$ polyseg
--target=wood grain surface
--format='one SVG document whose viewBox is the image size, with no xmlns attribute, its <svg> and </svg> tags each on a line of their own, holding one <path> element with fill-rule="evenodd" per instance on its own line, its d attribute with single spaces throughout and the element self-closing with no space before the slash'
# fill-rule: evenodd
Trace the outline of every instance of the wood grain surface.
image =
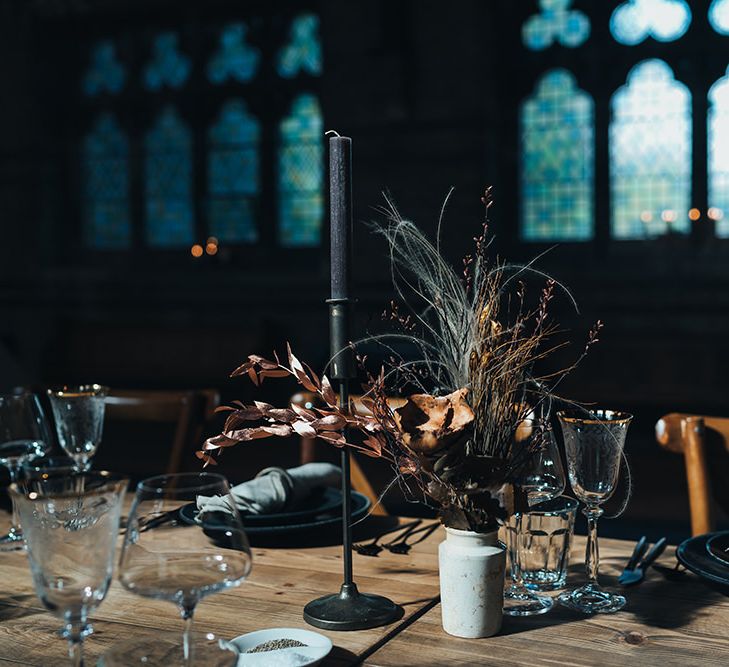
<svg viewBox="0 0 729 667">
<path fill-rule="evenodd" d="M 323 667 L 360 664 L 383 667 L 462 665 L 557 665 L 568 666 L 681 665 L 685 667 L 729 665 L 729 598 L 708 587 L 692 574 L 684 574 L 679 581 L 669 581 L 653 570 L 643 584 L 626 592 L 629 601 L 626 610 L 613 615 L 588 618 L 558 607 L 543 616 L 520 619 L 505 618 L 502 633 L 490 639 L 466 640 L 448 636 L 441 630 L 437 569 L 437 546 L 443 537 L 440 529 L 403 556 L 383 551 L 377 558 L 355 554 L 355 578 L 361 590 L 389 596 L 404 607 L 404 617 L 388 627 L 356 632 L 323 632 L 333 640 L 335 648 Z M 302 607 L 313 598 L 338 590 L 341 580 L 341 547 L 331 546 L 303 549 L 253 549 L 254 567 L 250 578 L 238 588 L 209 597 L 199 605 L 196 615 L 196 630 L 228 638 L 259 629 L 274 627 L 308 627 L 302 619 Z M 66 662 L 66 643 L 55 634 L 61 623 L 44 609 L 34 593 L 25 553 L 0 553 L 0 665 L 63 666 Z M 173 604 L 143 599 L 127 592 L 115 580 L 107 598 L 91 617 L 95 632 L 87 641 L 87 665 L 93 665 L 104 650 L 119 642 L 163 636 L 177 637 L 183 627 Z M 613 585 L 634 544 L 616 540 L 601 540 L 604 583 Z M 584 539 L 577 537 L 573 550 L 569 584 L 581 583 Z M 669 548 L 661 562 L 674 565 L 673 549 Z"/>
</svg>

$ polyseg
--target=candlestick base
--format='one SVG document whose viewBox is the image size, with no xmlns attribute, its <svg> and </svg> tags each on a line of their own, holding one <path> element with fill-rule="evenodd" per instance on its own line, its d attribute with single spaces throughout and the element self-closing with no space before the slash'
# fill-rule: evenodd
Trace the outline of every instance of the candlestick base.
<svg viewBox="0 0 729 667">
<path fill-rule="evenodd" d="M 312 601 L 305 606 L 303 614 L 304 620 L 312 626 L 326 630 L 343 631 L 360 630 L 383 626 L 402 617 L 403 613 L 402 608 L 383 596 L 359 593 L 356 584 L 342 584 L 340 593 L 325 596 Z"/>
</svg>

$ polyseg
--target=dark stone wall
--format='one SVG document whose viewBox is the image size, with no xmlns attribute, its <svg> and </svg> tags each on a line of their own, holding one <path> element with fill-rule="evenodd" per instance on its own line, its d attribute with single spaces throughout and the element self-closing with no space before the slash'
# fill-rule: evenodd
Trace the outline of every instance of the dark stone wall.
<svg viewBox="0 0 729 667">
<path fill-rule="evenodd" d="M 159 26 L 204 20 L 205 12 L 236 12 L 237 2 L 151 2 L 4 2 L 0 4 L 0 384 L 4 386 L 92 380 L 125 387 L 219 386 L 227 397 L 252 397 L 250 386 L 226 380 L 227 374 L 248 352 L 266 353 L 290 340 L 301 357 L 320 368 L 328 354 L 325 300 L 328 291 L 326 247 L 296 263 L 274 255 L 263 264 L 241 254 L 232 261 L 167 263 L 134 257 L 106 259 L 85 254 L 77 245 L 71 119 L 63 113 L 66 89 L 75 41 L 87 25 L 101 31 L 106 22 L 144 23 L 149 14 Z M 323 0 L 312 5 L 320 12 L 325 55 L 322 97 L 326 127 L 354 137 L 356 245 L 355 274 L 360 330 L 374 329 L 391 296 L 384 245 L 366 229 L 366 221 L 377 219 L 383 191 L 389 191 L 404 215 L 432 232 L 448 188 L 456 187 L 447 212 L 444 243 L 455 262 L 468 248 L 482 221 L 481 193 L 488 183 L 495 186 L 492 226 L 500 253 L 512 260 L 529 260 L 537 249 L 515 243 L 518 214 L 516 120 L 518 98 L 534 86 L 526 74 L 539 64 L 533 55 L 520 56 L 519 29 L 532 4 L 507 1 Z M 569 396 L 638 411 L 634 439 L 649 465 L 654 455 L 651 431 L 655 418 L 669 409 L 728 413 L 729 266 L 726 243 L 685 240 L 556 248 L 539 263 L 571 287 L 583 310 L 577 318 L 563 299 L 555 308 L 580 341 L 596 318 L 606 322 L 601 344 L 561 388 Z M 292 387 L 270 386 L 263 397 L 282 401 Z M 256 456 L 267 462 L 281 458 L 264 447 Z M 674 465 L 671 484 L 683 484 Z M 298 3 L 281 3 L 282 10 L 295 11 Z M 575 65 L 600 69 L 592 60 Z M 606 100 L 613 88 L 595 92 Z M 256 2 L 240 11 L 256 11 Z"/>
</svg>

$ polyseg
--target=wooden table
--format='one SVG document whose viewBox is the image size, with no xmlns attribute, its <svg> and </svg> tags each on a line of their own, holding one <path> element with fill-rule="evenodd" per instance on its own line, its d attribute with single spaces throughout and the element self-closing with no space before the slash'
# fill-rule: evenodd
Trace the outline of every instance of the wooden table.
<svg viewBox="0 0 729 667">
<path fill-rule="evenodd" d="M 668 582 L 655 571 L 642 586 L 627 591 L 628 607 L 618 614 L 589 618 L 558 608 L 543 616 L 520 619 L 505 618 L 501 635 L 482 640 L 465 640 L 445 635 L 440 626 L 440 608 L 438 604 L 437 545 L 442 538 L 440 529 L 405 556 L 384 552 L 375 558 L 355 554 L 355 576 L 361 590 L 387 595 L 404 607 L 405 617 L 388 627 L 358 632 L 326 632 L 336 647 L 324 664 L 330 667 L 358 664 L 382 667 L 440 667 L 446 665 L 552 665 L 570 666 L 679 665 L 686 667 L 729 664 L 729 599 L 710 589 L 689 573 L 679 582 Z M 266 627 L 307 627 L 302 618 L 302 608 L 311 599 L 337 590 L 341 582 L 341 546 L 304 549 L 254 549 L 254 571 L 242 587 L 212 596 L 201 603 L 196 614 L 196 629 L 230 637 Z M 65 642 L 54 634 L 61 624 L 42 607 L 32 588 L 26 556 L 18 552 L 0 554 L 0 665 L 32 665 L 54 667 L 65 665 Z M 172 604 L 131 596 L 115 581 L 106 600 L 92 616 L 95 632 L 87 641 L 87 664 L 91 666 L 102 652 L 119 641 L 180 633 L 182 624 Z M 613 582 L 634 544 L 615 540 L 601 540 L 605 584 Z M 577 537 L 570 577 L 573 583 L 581 581 L 584 539 Z M 671 548 L 662 560 L 671 566 L 673 557 Z"/>
</svg>

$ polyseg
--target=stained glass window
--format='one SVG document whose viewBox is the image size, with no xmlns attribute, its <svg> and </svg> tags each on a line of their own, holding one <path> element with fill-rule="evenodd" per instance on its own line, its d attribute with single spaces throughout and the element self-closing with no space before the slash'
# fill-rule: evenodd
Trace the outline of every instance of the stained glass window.
<svg viewBox="0 0 729 667">
<path fill-rule="evenodd" d="M 145 138 L 145 170 L 146 236 L 149 246 L 162 247 L 184 246 L 192 243 L 194 230 L 192 188 L 191 132 L 173 107 L 167 106 L 160 114 Z"/>
<path fill-rule="evenodd" d="M 214 84 L 222 84 L 230 78 L 242 84 L 249 81 L 255 76 L 260 60 L 260 50 L 246 43 L 247 26 L 243 23 L 234 23 L 224 27 L 221 34 L 219 48 L 210 60 L 207 70 L 208 79 Z"/>
<path fill-rule="evenodd" d="M 573 0 L 539 0 L 540 13 L 531 16 L 524 24 L 522 30 L 522 39 L 525 46 L 532 50 L 544 50 L 556 42 L 567 47 L 578 47 L 586 41 L 590 33 L 590 23 L 588 17 L 582 12 L 570 8 Z"/>
<path fill-rule="evenodd" d="M 709 9 L 709 22 L 715 31 L 723 35 L 729 35 L 729 0 L 713 0 L 713 1 Z"/>
<path fill-rule="evenodd" d="M 610 30 L 616 41 L 628 45 L 635 45 L 650 37 L 661 42 L 675 41 L 685 34 L 691 22 L 691 11 L 688 4 L 685 0 L 629 0 L 619 5 L 614 11 L 610 20 Z"/>
<path fill-rule="evenodd" d="M 124 86 L 126 76 L 124 68 L 116 59 L 115 47 L 111 40 L 104 40 L 95 44 L 91 52 L 91 63 L 83 79 L 82 85 L 83 91 L 86 96 L 92 97 L 106 91 L 111 94 L 118 94 Z"/>
<path fill-rule="evenodd" d="M 729 67 L 726 75 L 717 81 L 709 91 L 708 137 L 708 192 L 709 214 L 716 222 L 716 235 L 722 237 L 729 237 Z"/>
<path fill-rule="evenodd" d="M 104 112 L 97 119 L 93 127 L 84 139 L 82 159 L 83 191 L 86 242 L 92 247 L 102 249 L 125 249 L 131 246 L 131 231 L 129 197 L 129 146 L 127 138 L 112 115 Z"/>
<path fill-rule="evenodd" d="M 301 14 L 294 19 L 291 26 L 289 41 L 280 51 L 278 60 L 277 69 L 279 75 L 284 78 L 293 78 L 301 72 L 318 77 L 322 71 L 322 58 L 321 47 L 318 34 L 319 18 L 313 14 Z"/>
<path fill-rule="evenodd" d="M 323 197 L 322 193 L 323 171 L 322 118 L 317 98 L 310 94 L 302 94 L 294 100 L 289 116 L 283 119 L 280 125 L 279 166 L 278 172 L 279 186 L 279 242 L 286 246 L 311 246 L 319 243 L 323 208 Z"/>
<path fill-rule="evenodd" d="M 626 84 L 616 91 L 611 102 L 612 112 L 609 135 L 612 218 L 612 234 L 619 239 L 638 238 L 673 231 L 687 232 L 689 228 L 688 214 L 691 182 L 691 96 L 686 86 L 675 80 L 671 69 L 664 61 L 653 59 L 638 64 L 629 73 Z"/>
<path fill-rule="evenodd" d="M 210 233 L 221 241 L 236 242 L 253 242 L 257 240 L 254 210 L 259 189 L 259 156 L 258 152 L 260 135 L 259 124 L 248 112 L 243 100 L 230 100 L 224 105 L 216 122 L 209 131 L 208 173 L 210 202 L 209 207 Z"/>
<path fill-rule="evenodd" d="M 593 234 L 593 179 L 594 149 L 593 100 L 587 93 L 578 89 L 573 76 L 567 70 L 557 69 L 546 73 L 537 85 L 535 94 L 523 103 L 520 116 L 522 160 L 521 164 L 522 214 L 521 234 L 523 239 L 531 241 L 574 240 L 589 240 Z"/>
<path fill-rule="evenodd" d="M 178 35 L 169 31 L 156 36 L 153 42 L 152 59 L 143 70 L 143 81 L 146 88 L 152 91 L 159 91 L 165 86 L 175 89 L 180 88 L 188 79 L 191 69 L 190 59 L 178 51 Z"/>
</svg>

